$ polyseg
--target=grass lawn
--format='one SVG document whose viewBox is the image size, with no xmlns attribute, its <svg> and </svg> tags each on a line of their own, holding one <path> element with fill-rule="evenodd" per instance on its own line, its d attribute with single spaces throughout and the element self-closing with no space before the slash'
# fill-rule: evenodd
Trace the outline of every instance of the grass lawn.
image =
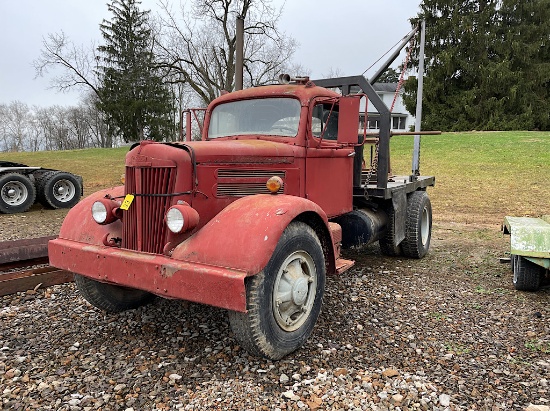
<svg viewBox="0 0 550 411">
<path fill-rule="evenodd" d="M 99 189 L 121 184 L 121 177 L 124 172 L 124 158 L 129 148 L 127 147 L 112 149 L 94 149 L 59 151 L 24 152 L 18 153 L 0 153 L 0 159 L 7 161 L 17 162 L 33 166 L 57 169 L 74 173 L 83 177 L 84 183 L 85 195 L 91 194 Z"/>
<path fill-rule="evenodd" d="M 436 175 L 436 187 L 428 189 L 432 202 L 435 218 L 451 221 L 484 224 L 500 224 L 504 215 L 537 216 L 550 213 L 550 132 L 469 132 L 465 133 L 448 133 L 432 136 L 422 136 L 420 163 L 421 175 Z M 413 136 L 393 136 L 391 144 L 391 165 L 393 173 L 409 175 L 411 171 Z"/>
<path fill-rule="evenodd" d="M 446 133 L 434 136 L 423 136 L 420 167 L 422 175 L 436 175 L 436 187 L 428 189 L 432 202 L 435 219 L 478 224 L 500 224 L 505 215 L 526 215 L 537 216 L 550 213 L 550 132 L 470 132 L 466 133 Z M 0 153 L 0 159 L 68 171 L 84 176 L 85 195 L 102 188 L 120 184 L 120 178 L 124 171 L 124 157 L 129 147 L 113 149 L 96 149 L 50 152 Z M 408 175 L 411 169 L 413 136 L 393 136 L 391 146 L 391 165 L 394 173 Z"/>
</svg>

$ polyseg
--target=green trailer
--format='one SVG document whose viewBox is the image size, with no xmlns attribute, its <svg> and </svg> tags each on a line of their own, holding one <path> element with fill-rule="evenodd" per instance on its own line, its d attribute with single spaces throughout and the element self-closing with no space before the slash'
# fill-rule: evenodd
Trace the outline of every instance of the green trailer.
<svg viewBox="0 0 550 411">
<path fill-rule="evenodd" d="M 504 220 L 503 229 L 504 234 L 510 234 L 510 258 L 513 271 L 513 284 L 517 290 L 528 291 L 535 291 L 547 282 L 550 266 L 550 215 L 545 215 L 540 218 L 520 217 L 514 217 L 506 216 Z"/>
</svg>

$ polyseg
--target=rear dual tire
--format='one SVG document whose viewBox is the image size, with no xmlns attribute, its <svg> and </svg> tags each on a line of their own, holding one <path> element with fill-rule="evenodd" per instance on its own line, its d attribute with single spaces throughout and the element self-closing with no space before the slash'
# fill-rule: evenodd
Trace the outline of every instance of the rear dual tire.
<svg viewBox="0 0 550 411">
<path fill-rule="evenodd" d="M 37 200 L 45 207 L 54 209 L 63 208 L 72 208 L 80 199 L 82 191 L 82 185 L 79 179 L 74 175 L 70 173 L 59 171 L 48 171 L 41 176 L 37 182 Z"/>
<path fill-rule="evenodd" d="M 34 203 L 36 196 L 36 190 L 32 181 L 25 175 L 17 173 L 11 173 L 0 176 L 0 213 L 8 214 L 15 213 L 21 213 L 27 211 Z"/>
<path fill-rule="evenodd" d="M 415 191 L 409 195 L 407 202 L 407 214 L 405 232 L 405 238 L 401 244 L 404 256 L 411 258 L 421 259 L 426 255 L 430 247 L 432 224 L 432 209 L 430 200 L 428 194 L 424 191 Z"/>
<path fill-rule="evenodd" d="M 386 231 L 385 235 L 379 240 L 379 244 L 382 254 L 387 256 L 394 257 L 403 255 L 401 244 L 395 244 L 395 213 L 394 208 L 392 204 L 390 204 L 386 211 L 388 220 Z"/>
<path fill-rule="evenodd" d="M 395 212 L 392 204 L 387 210 L 388 218 L 386 233 L 379 241 L 379 243 L 382 254 L 389 256 L 398 256 L 403 255 L 410 258 L 421 259 L 427 254 L 430 246 L 432 226 L 432 209 L 430 200 L 428 194 L 424 191 L 415 191 L 408 196 L 407 201 L 407 205 L 405 227 L 405 237 L 400 244 L 395 245 Z"/>
<path fill-rule="evenodd" d="M 0 175 L 0 213 L 9 214 L 26 212 L 37 200 L 45 207 L 54 209 L 63 208 L 71 208 L 80 200 L 82 192 L 82 184 L 80 178 L 70 173 L 59 171 L 47 171 L 37 178 L 36 187 L 34 181 L 26 175 L 17 173 L 11 173 Z"/>
</svg>

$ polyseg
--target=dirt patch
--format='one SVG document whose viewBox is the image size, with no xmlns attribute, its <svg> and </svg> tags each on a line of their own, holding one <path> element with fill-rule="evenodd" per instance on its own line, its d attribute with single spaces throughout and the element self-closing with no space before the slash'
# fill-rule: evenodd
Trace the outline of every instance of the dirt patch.
<svg viewBox="0 0 550 411">
<path fill-rule="evenodd" d="M 64 209 L 53 210 L 45 209 L 39 204 L 34 204 L 29 211 L 19 214 L 12 214 L 6 215 L 0 214 L 0 241 L 3 241 L 57 235 L 68 210 Z"/>
</svg>

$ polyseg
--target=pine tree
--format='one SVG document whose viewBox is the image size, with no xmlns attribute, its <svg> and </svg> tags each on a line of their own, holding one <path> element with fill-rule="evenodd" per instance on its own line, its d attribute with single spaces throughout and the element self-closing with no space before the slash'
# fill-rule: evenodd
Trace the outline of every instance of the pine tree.
<svg viewBox="0 0 550 411">
<path fill-rule="evenodd" d="M 152 53 L 152 36 L 148 24 L 148 11 L 140 11 L 138 0 L 112 0 L 108 7 L 113 16 L 111 21 L 104 20 L 100 27 L 105 44 L 98 47 L 101 63 L 97 69 L 101 80 L 98 107 L 106 116 L 110 129 L 110 133 L 120 135 L 125 142 L 140 139 L 149 139 L 160 140 L 171 137 L 173 130 L 170 118 L 170 107 L 171 97 L 161 78 L 154 68 L 154 57 Z"/>
<path fill-rule="evenodd" d="M 507 90 L 505 110 L 506 116 L 505 120 L 510 129 L 531 129 L 550 130 L 550 0 L 503 0 L 500 12 L 499 38 L 501 39 L 501 55 L 503 64 L 507 67 L 507 73 L 502 78 L 501 88 Z"/>
<path fill-rule="evenodd" d="M 549 129 L 549 102 L 550 69 L 548 44 L 550 40 L 550 0 L 424 0 L 421 5 L 422 12 L 413 21 L 414 25 L 421 19 L 426 19 L 426 69 L 424 85 L 423 129 L 464 130 Z M 405 100 L 408 109 L 414 111 L 416 103 L 416 81 L 412 79 L 405 84 L 406 93 Z"/>
<path fill-rule="evenodd" d="M 378 78 L 377 82 L 380 83 L 397 83 L 399 80 L 400 76 L 400 72 L 396 71 L 394 68 L 390 67 Z"/>
<path fill-rule="evenodd" d="M 461 130 L 478 128 L 483 115 L 480 111 L 480 105 L 484 105 L 484 97 L 479 92 L 479 88 L 483 87 L 483 68 L 487 65 L 492 53 L 488 51 L 492 43 L 492 34 L 490 28 L 493 23 L 496 0 L 479 1 L 475 0 L 424 0 L 421 6 L 422 12 L 414 22 L 415 25 L 420 19 L 426 19 L 426 75 L 424 83 L 423 129 Z M 416 103 L 415 81 L 408 81 L 405 86 L 406 92 L 405 102 L 409 110 L 414 110 Z"/>
</svg>

